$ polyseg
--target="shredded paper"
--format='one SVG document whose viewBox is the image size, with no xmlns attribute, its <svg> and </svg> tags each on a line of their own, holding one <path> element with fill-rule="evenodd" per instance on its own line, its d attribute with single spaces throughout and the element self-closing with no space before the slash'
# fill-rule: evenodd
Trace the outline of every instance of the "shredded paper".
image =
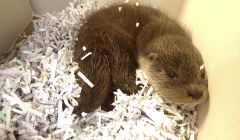
<svg viewBox="0 0 240 140">
<path fill-rule="evenodd" d="M 137 70 L 137 75 L 136 84 L 142 84 L 143 88 L 136 94 L 128 96 L 119 89 L 115 92 L 114 110 L 109 112 L 104 112 L 100 108 L 93 112 L 88 114 L 84 113 L 80 117 L 73 113 L 74 106 L 78 105 L 76 99 L 81 96 L 81 88 L 77 83 L 75 77 L 75 72 L 91 87 L 95 86 L 81 72 L 77 64 L 73 60 L 73 50 L 77 40 L 78 31 L 85 20 L 85 17 L 93 11 L 98 9 L 103 6 L 96 1 L 79 1 L 71 2 L 65 10 L 55 13 L 43 15 L 38 20 L 34 20 L 34 30 L 32 34 L 20 42 L 14 47 L 19 48 L 18 53 L 14 58 L 0 65 L 0 139 L 7 140 L 24 139 L 37 140 L 71 139 L 78 140 L 82 139 L 93 140 L 97 139 L 114 140 L 156 139 L 165 140 L 195 140 L 197 135 L 196 121 L 197 111 L 192 107 L 187 107 L 179 105 L 165 103 L 159 98 L 155 98 L 154 93 L 154 89 L 148 86 L 146 77 L 141 70 Z M 92 52 L 87 52 L 87 48 L 83 45 L 83 51 L 86 51 L 85 56 L 82 56 L 82 60 L 91 56 Z M 62 104 L 65 104 L 66 108 L 62 108 Z M 119 13 L 123 9 L 120 6 Z M 135 24 L 138 28 L 139 23 Z"/>
</svg>

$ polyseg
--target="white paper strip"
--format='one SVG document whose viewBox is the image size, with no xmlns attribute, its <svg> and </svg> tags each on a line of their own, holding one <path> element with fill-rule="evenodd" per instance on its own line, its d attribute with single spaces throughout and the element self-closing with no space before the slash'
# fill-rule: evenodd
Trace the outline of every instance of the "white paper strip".
<svg viewBox="0 0 240 140">
<path fill-rule="evenodd" d="M 87 77 L 85 77 L 80 71 L 77 73 L 79 77 L 83 80 L 92 88 L 94 87 L 93 83 L 90 81 L 89 81 Z"/>
</svg>

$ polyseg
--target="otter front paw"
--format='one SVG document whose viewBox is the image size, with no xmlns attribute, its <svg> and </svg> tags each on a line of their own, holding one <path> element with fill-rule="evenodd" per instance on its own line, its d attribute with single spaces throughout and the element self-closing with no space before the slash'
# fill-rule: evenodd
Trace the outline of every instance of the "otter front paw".
<svg viewBox="0 0 240 140">
<path fill-rule="evenodd" d="M 123 92 L 127 94 L 128 95 L 130 95 L 136 93 L 140 90 L 141 90 L 142 86 L 141 88 L 141 85 L 135 85 L 135 83 L 128 83 L 130 84 L 125 84 L 123 88 L 120 89 L 124 91 Z"/>
</svg>

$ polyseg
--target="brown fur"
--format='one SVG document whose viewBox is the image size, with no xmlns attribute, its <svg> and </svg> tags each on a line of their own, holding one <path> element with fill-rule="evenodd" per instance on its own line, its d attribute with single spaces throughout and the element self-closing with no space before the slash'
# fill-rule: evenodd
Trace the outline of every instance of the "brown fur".
<svg viewBox="0 0 240 140">
<path fill-rule="evenodd" d="M 74 53 L 75 61 L 79 63 L 80 70 L 95 86 L 92 88 L 85 84 L 83 88 L 79 101 L 79 106 L 75 108 L 75 113 L 90 112 L 102 105 L 105 110 L 111 110 L 107 106 L 112 102 L 114 97 L 112 93 L 114 88 L 119 88 L 128 94 L 135 92 L 139 89 L 135 84 L 135 73 L 137 68 L 142 68 L 149 78 L 150 83 L 155 89 L 160 96 L 169 101 L 186 104 L 197 104 L 203 102 L 206 98 L 208 93 L 207 86 L 207 79 L 204 74 L 205 70 L 200 71 L 200 67 L 203 63 L 202 57 L 197 49 L 193 45 L 190 37 L 179 24 L 159 11 L 148 7 L 138 6 L 139 7 L 124 4 L 102 9 L 94 13 L 87 18 L 87 22 L 83 24 L 80 30 L 78 41 Z M 91 51 L 92 55 L 81 61 L 81 57 L 87 53 L 81 50 L 83 46 L 87 46 L 87 51 Z M 118 7 L 122 7 L 122 11 L 118 11 Z M 139 27 L 135 27 L 137 22 L 139 22 Z"/>
</svg>

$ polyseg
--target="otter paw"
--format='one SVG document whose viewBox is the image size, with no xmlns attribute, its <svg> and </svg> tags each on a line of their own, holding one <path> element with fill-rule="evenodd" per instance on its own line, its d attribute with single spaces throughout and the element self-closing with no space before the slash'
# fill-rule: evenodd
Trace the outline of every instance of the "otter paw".
<svg viewBox="0 0 240 140">
<path fill-rule="evenodd" d="M 123 90 L 126 94 L 130 95 L 136 93 L 143 88 L 139 85 L 131 84 L 126 84 L 124 89 Z"/>
</svg>

